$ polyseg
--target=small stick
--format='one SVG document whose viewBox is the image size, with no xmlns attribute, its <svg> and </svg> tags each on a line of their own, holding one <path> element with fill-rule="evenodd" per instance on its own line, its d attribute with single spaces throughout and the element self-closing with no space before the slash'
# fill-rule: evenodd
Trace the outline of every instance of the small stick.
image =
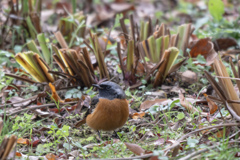
<svg viewBox="0 0 240 160">
<path fill-rule="evenodd" d="M 25 111 L 31 110 L 38 109 L 46 107 L 54 106 L 57 104 L 53 103 L 49 103 L 51 104 L 37 105 L 29 108 L 25 108 L 14 112 L 8 114 L 8 116 L 10 116 L 23 112 L 27 112 Z M 66 104 L 70 104 L 77 103 L 77 101 L 72 101 L 74 102 L 67 102 L 63 104 L 65 105 Z"/>
</svg>

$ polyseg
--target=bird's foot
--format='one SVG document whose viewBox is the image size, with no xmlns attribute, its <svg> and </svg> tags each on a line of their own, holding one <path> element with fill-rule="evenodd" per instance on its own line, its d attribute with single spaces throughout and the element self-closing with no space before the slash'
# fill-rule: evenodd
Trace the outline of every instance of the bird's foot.
<svg viewBox="0 0 240 160">
<path fill-rule="evenodd" d="M 114 135 L 113 133 L 112 138 L 120 139 L 120 138 L 116 131 L 114 131 Z"/>
</svg>

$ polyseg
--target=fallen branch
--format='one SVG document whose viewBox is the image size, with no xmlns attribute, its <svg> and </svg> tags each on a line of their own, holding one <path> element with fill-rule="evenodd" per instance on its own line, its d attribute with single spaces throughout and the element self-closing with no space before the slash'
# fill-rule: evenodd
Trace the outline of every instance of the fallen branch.
<svg viewBox="0 0 240 160">
<path fill-rule="evenodd" d="M 21 77 L 14 74 L 8 73 L 4 73 L 5 75 L 13 78 L 27 82 L 32 84 L 36 83 L 40 83 L 35 81 L 34 81 L 28 78 Z"/>
</svg>

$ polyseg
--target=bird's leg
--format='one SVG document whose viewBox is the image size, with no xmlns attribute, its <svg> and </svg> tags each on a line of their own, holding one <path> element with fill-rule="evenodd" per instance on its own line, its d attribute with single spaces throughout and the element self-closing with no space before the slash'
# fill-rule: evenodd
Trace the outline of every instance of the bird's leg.
<svg viewBox="0 0 240 160">
<path fill-rule="evenodd" d="M 119 139 L 120 139 L 120 138 L 116 131 L 114 129 L 114 133 L 113 137 L 115 137 Z"/>
<path fill-rule="evenodd" d="M 102 139 L 101 136 L 99 129 L 97 132 L 100 139 Z"/>
<path fill-rule="evenodd" d="M 102 140 L 101 135 L 99 130 L 97 130 L 98 137 L 96 137 L 99 144 Z"/>
</svg>

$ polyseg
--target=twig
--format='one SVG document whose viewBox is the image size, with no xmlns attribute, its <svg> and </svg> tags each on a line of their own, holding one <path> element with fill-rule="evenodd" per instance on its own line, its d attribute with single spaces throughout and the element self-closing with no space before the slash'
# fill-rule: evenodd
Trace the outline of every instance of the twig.
<svg viewBox="0 0 240 160">
<path fill-rule="evenodd" d="M 231 114 L 234 119 L 238 121 L 240 121 L 240 116 L 238 116 L 234 110 L 229 106 L 227 102 L 225 102 L 225 104 L 228 110 Z M 221 112 L 220 111 L 220 113 L 221 113 Z"/>
<path fill-rule="evenodd" d="M 151 133 L 149 132 L 148 132 L 144 134 L 140 140 L 138 140 L 138 142 L 136 143 L 138 143 L 144 140 L 148 133 Z"/>
<path fill-rule="evenodd" d="M 181 141 L 193 134 L 196 133 L 201 132 L 201 131 L 210 129 L 214 128 L 218 128 L 228 126 L 240 126 L 240 123 L 226 123 L 228 124 L 223 124 L 212 126 L 207 127 L 200 129 L 198 129 L 187 134 L 186 134 L 176 141 L 176 143 L 175 143 L 171 146 L 163 150 L 165 153 L 165 151 L 173 149 L 179 146 Z"/>
<path fill-rule="evenodd" d="M 36 83 L 40 83 L 35 81 L 34 81 L 28 78 L 21 77 L 14 74 L 8 73 L 3 73 L 7 76 L 12 77 L 16 79 L 24 81 L 32 84 Z"/>
<path fill-rule="evenodd" d="M 0 105 L 0 109 L 4 107 L 9 105 L 21 103 L 29 100 L 35 99 L 39 96 L 37 95 L 34 96 L 27 99 L 22 100 L 17 102 L 10 103 L 6 103 L 2 105 Z"/>
<path fill-rule="evenodd" d="M 213 76 L 215 77 L 225 79 L 229 79 L 236 80 L 240 81 L 240 78 L 235 78 L 227 77 L 217 76 Z"/>
<path fill-rule="evenodd" d="M 208 148 L 203 149 L 192 153 L 178 160 L 186 160 L 191 159 L 191 158 L 200 154 L 207 151 L 215 148 L 219 146 L 219 144 L 212 146 Z M 240 141 L 229 141 L 229 143 L 235 142 L 240 143 Z"/>
<path fill-rule="evenodd" d="M 54 106 L 57 104 L 53 103 L 49 103 L 51 104 L 38 105 L 34 106 L 30 106 L 30 108 L 27 108 L 16 111 L 8 114 L 9 116 L 17 114 L 23 112 L 27 112 L 25 111 L 31 110 L 38 109 L 46 107 Z M 61 105 L 63 105 L 77 103 L 77 101 L 72 101 L 74 102 L 67 102 L 63 104 L 59 104 Z"/>
<path fill-rule="evenodd" d="M 186 160 L 190 159 L 195 156 L 207 151 L 214 148 L 218 147 L 220 145 L 216 145 L 212 146 L 208 148 L 203 149 L 192 153 L 178 160 Z"/>
</svg>

